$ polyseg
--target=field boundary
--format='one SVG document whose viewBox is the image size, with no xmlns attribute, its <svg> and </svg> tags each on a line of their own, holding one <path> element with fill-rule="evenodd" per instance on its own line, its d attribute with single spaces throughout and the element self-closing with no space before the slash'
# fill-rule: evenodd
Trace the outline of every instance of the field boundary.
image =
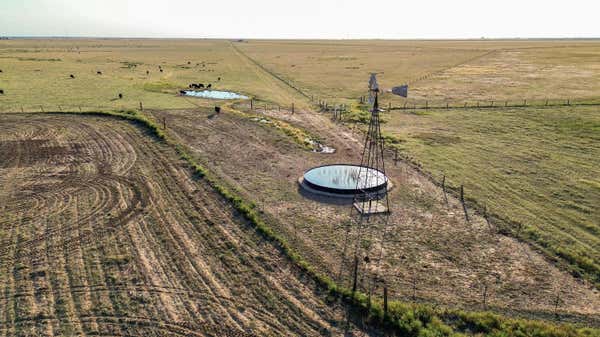
<svg viewBox="0 0 600 337">
<path fill-rule="evenodd" d="M 476 110 L 477 109 L 497 109 L 530 108 L 555 107 L 600 106 L 600 99 L 597 98 L 583 99 L 532 99 L 510 100 L 482 100 L 455 102 L 451 103 L 448 101 L 430 101 L 426 100 L 412 101 L 406 101 L 404 105 L 398 106 L 388 105 L 388 110 L 441 110 L 464 109 Z"/>
<path fill-rule="evenodd" d="M 230 44 L 233 49 L 247 59 L 252 63 L 257 66 L 264 71 L 281 82 L 306 98 L 310 100 L 312 98 L 296 86 L 289 80 L 287 80 L 270 70 L 254 59 L 249 56 L 238 48 L 231 42 Z"/>
<path fill-rule="evenodd" d="M 238 194 L 218 181 L 209 171 L 194 160 L 185 146 L 173 140 L 150 118 L 136 112 L 97 111 L 91 112 L 64 111 L 60 112 L 53 111 L 46 114 L 62 114 L 110 117 L 128 121 L 148 130 L 155 139 L 170 147 L 187 163 L 197 179 L 203 179 L 222 197 L 232 205 L 234 209 L 264 237 L 286 256 L 300 271 L 311 277 L 317 286 L 328 291 L 331 300 L 338 299 L 349 305 L 351 309 L 362 317 L 365 324 L 374 326 L 403 335 L 410 336 L 430 335 L 449 336 L 457 332 L 491 334 L 501 333 L 546 336 L 589 336 L 600 331 L 592 328 L 577 328 L 570 324 L 560 324 L 517 318 L 512 318 L 489 312 L 468 312 L 456 309 L 441 308 L 425 304 L 409 303 L 398 301 L 391 301 L 388 305 L 388 312 L 384 311 L 382 298 L 372 298 L 361 292 L 354 292 L 338 285 L 329 277 L 317 271 L 313 266 L 291 247 L 287 240 L 275 232 L 260 216 L 255 204 L 242 199 Z M 38 111 L 30 114 L 40 114 Z"/>
</svg>

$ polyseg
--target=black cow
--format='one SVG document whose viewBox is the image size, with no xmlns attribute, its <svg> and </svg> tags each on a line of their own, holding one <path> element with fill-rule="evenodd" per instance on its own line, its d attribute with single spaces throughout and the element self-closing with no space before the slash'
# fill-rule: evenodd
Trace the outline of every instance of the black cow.
<svg viewBox="0 0 600 337">
<path fill-rule="evenodd" d="M 180 95 L 186 95 L 186 91 L 185 90 L 181 90 L 179 91 Z"/>
<path fill-rule="evenodd" d="M 186 63 L 189 65 L 192 63 L 189 61 Z"/>
<path fill-rule="evenodd" d="M 119 99 L 122 99 L 123 98 L 123 94 L 121 93 L 119 93 L 118 96 Z"/>
<path fill-rule="evenodd" d="M 205 87 L 210 88 L 212 87 L 212 84 L 209 84 Z"/>
<path fill-rule="evenodd" d="M 221 79 L 221 77 L 218 77 L 218 81 L 222 80 Z"/>
<path fill-rule="evenodd" d="M 76 77 L 72 74 L 70 74 L 70 78 L 73 79 Z"/>
<path fill-rule="evenodd" d="M 147 69 L 146 74 L 149 75 L 149 71 Z"/>
<path fill-rule="evenodd" d="M 161 74 L 163 71 L 162 67 L 160 70 Z"/>
<path fill-rule="evenodd" d="M 97 75 L 102 75 L 102 72 L 101 71 L 97 71 Z"/>
<path fill-rule="evenodd" d="M 4 90 L 2 89 L 0 89 L 0 94 L 3 95 L 4 94 Z"/>
<path fill-rule="evenodd" d="M 200 83 L 199 85 L 198 83 L 198 88 L 204 88 L 204 84 Z"/>
<path fill-rule="evenodd" d="M 0 69 L 0 73 L 4 72 L 2 71 L 4 70 Z"/>
<path fill-rule="evenodd" d="M 221 109 L 219 106 L 215 106 L 214 108 L 216 113 L 220 113 Z"/>
</svg>

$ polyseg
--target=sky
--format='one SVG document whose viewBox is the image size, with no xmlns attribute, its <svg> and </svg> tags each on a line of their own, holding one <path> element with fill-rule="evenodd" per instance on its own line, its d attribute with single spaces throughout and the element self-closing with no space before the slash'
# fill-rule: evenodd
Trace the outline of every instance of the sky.
<svg viewBox="0 0 600 337">
<path fill-rule="evenodd" d="M 0 36 L 129 37 L 234 38 L 248 38 L 397 39 L 511 38 L 600 38 L 600 1 L 596 0 L 478 0 L 435 1 L 431 0 L 344 0 L 153 0 L 0 0 Z"/>
</svg>

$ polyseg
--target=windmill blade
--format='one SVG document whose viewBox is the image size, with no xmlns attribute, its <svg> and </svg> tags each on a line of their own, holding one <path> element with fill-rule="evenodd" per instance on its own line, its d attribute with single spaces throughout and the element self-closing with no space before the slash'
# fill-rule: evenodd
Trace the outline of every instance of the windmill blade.
<svg viewBox="0 0 600 337">
<path fill-rule="evenodd" d="M 397 86 L 392 88 L 392 93 L 399 96 L 404 97 L 406 98 L 408 95 L 408 85 L 400 85 L 402 86 Z"/>
</svg>

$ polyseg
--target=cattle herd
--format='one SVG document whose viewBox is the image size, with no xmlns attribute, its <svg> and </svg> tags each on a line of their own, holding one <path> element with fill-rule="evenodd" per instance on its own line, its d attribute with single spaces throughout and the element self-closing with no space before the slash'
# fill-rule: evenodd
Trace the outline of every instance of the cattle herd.
<svg viewBox="0 0 600 337">
<path fill-rule="evenodd" d="M 199 89 L 210 88 L 213 86 L 210 83 L 205 86 L 203 83 L 192 83 L 187 86 L 191 89 Z M 74 79 L 75 79 L 75 75 L 70 73 L 69 78 Z M 123 94 L 119 93 L 117 98 L 122 99 L 123 98 Z M 180 95 L 185 95 L 185 90 L 180 90 Z M 162 66 L 159 65 L 158 68 L 160 72 L 163 72 Z M 4 90 L 0 88 L 0 95 L 4 95 Z M 102 71 L 97 71 L 96 74 L 99 75 L 103 75 Z M 218 77 L 217 81 L 221 81 L 221 77 Z M 147 69 L 146 74 L 149 74 L 149 71 Z M 4 72 L 2 71 L 4 70 L 0 69 L 0 73 Z"/>
</svg>

